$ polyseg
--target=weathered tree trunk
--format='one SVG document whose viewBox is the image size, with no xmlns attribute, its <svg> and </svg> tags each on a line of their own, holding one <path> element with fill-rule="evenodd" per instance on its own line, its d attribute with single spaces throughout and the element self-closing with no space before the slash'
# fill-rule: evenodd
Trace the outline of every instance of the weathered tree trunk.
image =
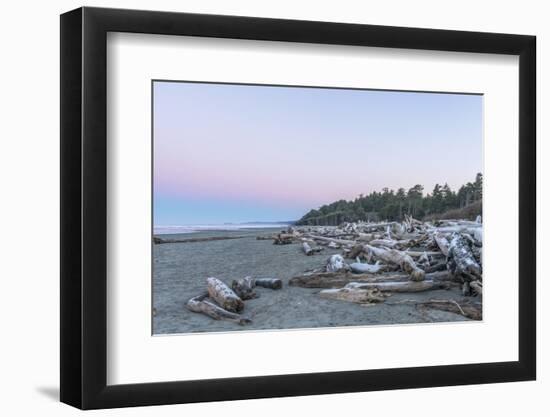
<svg viewBox="0 0 550 417">
<path fill-rule="evenodd" d="M 376 257 L 386 262 L 399 265 L 403 271 L 409 273 L 412 281 L 420 281 L 424 280 L 425 272 L 417 266 L 409 254 L 393 249 L 387 249 L 379 248 L 369 245 L 364 246 Z"/>
<path fill-rule="evenodd" d="M 352 282 L 346 285 L 345 288 L 356 289 L 378 289 L 379 291 L 398 292 L 418 292 L 431 290 L 444 287 L 443 283 L 430 280 L 426 280 L 422 281 L 409 281 L 399 282 L 401 281 L 372 283 L 364 282 Z"/>
<path fill-rule="evenodd" d="M 449 243 L 447 239 L 442 235 L 436 232 L 433 236 L 434 240 L 436 244 L 443 254 L 443 255 L 447 257 L 449 253 Z"/>
<path fill-rule="evenodd" d="M 481 278 L 481 268 L 475 259 L 469 245 L 459 233 L 453 235 L 449 247 L 449 258 L 450 260 L 449 265 L 452 272 L 465 278 L 469 281 L 471 281 L 472 277 Z"/>
<path fill-rule="evenodd" d="M 331 256 L 328 258 L 325 268 L 326 272 L 333 272 L 344 271 L 349 270 L 349 266 L 345 263 L 344 258 L 340 255 L 336 254 Z"/>
<path fill-rule="evenodd" d="M 410 276 L 402 273 L 380 274 L 373 274 L 369 273 L 359 274 L 354 274 L 347 272 L 321 272 L 302 275 L 294 277 L 289 280 L 289 285 L 307 288 L 340 288 L 352 282 L 378 283 L 389 282 L 410 282 Z M 454 277 L 447 271 L 443 271 L 426 274 L 426 280 L 430 280 L 438 283 L 449 282 L 453 281 Z"/>
<path fill-rule="evenodd" d="M 207 300 L 209 293 L 205 291 L 205 293 L 190 299 L 186 304 L 186 306 L 190 311 L 204 314 L 216 320 L 224 320 L 236 323 L 241 325 L 251 323 L 251 320 L 238 314 L 225 310 L 217 305 Z"/>
<path fill-rule="evenodd" d="M 271 278 L 258 278 L 254 280 L 256 286 L 261 287 L 277 290 L 275 289 L 281 289 L 283 285 L 283 283 L 281 279 Z"/>
<path fill-rule="evenodd" d="M 323 298 L 339 300 L 350 302 L 365 304 L 379 303 L 385 301 L 385 295 L 377 289 L 366 289 L 348 288 L 335 289 L 320 290 L 319 295 Z"/>
<path fill-rule="evenodd" d="M 315 235 L 307 235 L 305 236 L 316 241 L 326 242 L 327 244 L 331 242 L 334 242 L 335 244 L 342 245 L 354 245 L 356 242 L 353 240 L 338 239 L 336 238 L 327 237 Z"/>
<path fill-rule="evenodd" d="M 436 251 L 413 251 L 407 250 L 402 252 L 408 255 L 412 258 L 417 258 L 424 257 L 425 255 L 433 257 L 436 256 L 443 256 L 442 252 Z"/>
<path fill-rule="evenodd" d="M 290 244 L 292 243 L 294 235 L 285 233 L 278 233 L 274 238 L 274 239 L 273 243 L 277 245 Z"/>
<path fill-rule="evenodd" d="M 207 288 L 209 296 L 218 304 L 224 309 L 233 312 L 240 312 L 244 308 L 244 304 L 242 300 L 236 295 L 234 291 L 229 288 L 225 283 L 218 279 L 210 276 L 207 280 Z"/>
<path fill-rule="evenodd" d="M 237 280 L 233 280 L 231 287 L 237 296 L 242 300 L 252 299 L 257 297 L 255 290 L 254 292 L 255 282 L 251 277 L 247 276 L 247 277 Z"/>
</svg>

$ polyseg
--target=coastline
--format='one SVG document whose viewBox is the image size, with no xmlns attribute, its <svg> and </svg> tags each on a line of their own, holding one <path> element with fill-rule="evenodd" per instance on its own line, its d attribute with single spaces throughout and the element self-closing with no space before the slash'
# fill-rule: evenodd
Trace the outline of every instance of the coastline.
<svg viewBox="0 0 550 417">
<path fill-rule="evenodd" d="M 281 227 L 265 228 L 241 228 L 237 230 L 207 230 L 194 232 L 193 237 L 208 238 L 216 237 L 221 239 L 197 241 L 181 244 L 168 244 L 154 245 L 153 290 L 153 306 L 156 312 L 153 318 L 153 334 L 183 334 L 188 333 L 288 329 L 421 323 L 453 322 L 468 320 L 462 316 L 446 311 L 419 309 L 409 304 L 393 305 L 382 304 L 365 306 L 347 302 L 324 299 L 318 296 L 319 289 L 288 286 L 288 279 L 320 266 L 330 255 L 340 253 L 338 249 L 326 248 L 322 253 L 304 257 L 300 244 L 274 245 L 271 240 L 258 240 L 257 236 L 269 236 L 280 231 Z M 276 291 L 264 288 L 258 288 L 259 298 L 247 300 L 244 314 L 252 320 L 251 324 L 240 326 L 234 323 L 214 320 L 201 314 L 194 313 L 186 309 L 185 302 L 204 291 L 206 278 L 214 275 L 228 284 L 233 280 L 249 276 L 256 278 L 278 278 L 283 280 L 283 288 Z M 426 293 L 396 294 L 391 295 L 391 301 L 412 300 L 422 301 L 431 298 L 459 299 L 462 295 L 457 291 L 437 289 Z M 162 238 L 179 239 L 189 238 L 188 232 L 169 235 L 163 234 Z"/>
</svg>

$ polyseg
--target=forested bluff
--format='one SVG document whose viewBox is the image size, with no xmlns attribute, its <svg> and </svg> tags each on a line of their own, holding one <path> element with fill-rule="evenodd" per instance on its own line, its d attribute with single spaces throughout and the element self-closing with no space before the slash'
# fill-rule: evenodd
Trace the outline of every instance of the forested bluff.
<svg viewBox="0 0 550 417">
<path fill-rule="evenodd" d="M 361 194 L 352 201 L 340 200 L 311 210 L 294 224 L 299 225 L 338 225 L 344 222 L 371 221 L 385 220 L 394 221 L 401 221 L 407 213 L 415 218 L 425 220 L 451 218 L 475 219 L 482 211 L 482 199 L 483 177 L 481 173 L 477 173 L 473 182 L 469 182 L 463 185 L 455 192 L 445 183 L 444 185 L 436 184 L 431 193 L 424 194 L 424 187 L 418 184 L 407 190 L 400 188 L 396 191 L 384 188 L 379 192 L 374 191 L 367 195 Z"/>
</svg>

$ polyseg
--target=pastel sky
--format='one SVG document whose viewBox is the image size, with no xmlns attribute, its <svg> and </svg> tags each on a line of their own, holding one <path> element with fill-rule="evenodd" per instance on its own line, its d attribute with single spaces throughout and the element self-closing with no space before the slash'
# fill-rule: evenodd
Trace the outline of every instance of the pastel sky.
<svg viewBox="0 0 550 417">
<path fill-rule="evenodd" d="M 296 220 L 311 209 L 341 199 L 348 199 L 387 187 L 393 189 L 421 184 L 430 192 L 436 183 L 447 183 L 454 189 L 474 179 L 476 172 L 482 172 L 482 95 L 468 95 L 315 88 L 282 87 L 154 81 L 154 222 L 156 226 L 224 223 L 231 222 Z"/>
</svg>

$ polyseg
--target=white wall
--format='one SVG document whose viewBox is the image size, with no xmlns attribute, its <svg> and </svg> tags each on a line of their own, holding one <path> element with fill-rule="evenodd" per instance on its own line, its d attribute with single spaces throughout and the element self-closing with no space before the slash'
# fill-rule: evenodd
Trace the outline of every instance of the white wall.
<svg viewBox="0 0 550 417">
<path fill-rule="evenodd" d="M 0 361 L 1 409 L 3 415 L 48 414 L 64 416 L 76 414 L 75 410 L 57 402 L 58 384 L 58 273 L 59 147 L 58 143 L 59 109 L 59 13 L 81 6 L 79 1 L 64 0 L 55 2 L 3 2 L 0 28 L 2 49 L 0 100 L 1 127 L 0 180 L 2 195 L 0 214 L 2 221 L 0 309 L 2 337 Z M 180 1 L 158 0 L 88 1 L 89 6 L 117 7 L 351 22 L 376 24 L 532 34 L 538 36 L 538 144 L 548 131 L 548 124 L 541 116 L 550 95 L 549 84 L 542 74 L 549 73 L 550 29 L 543 1 L 406 1 L 312 1 L 196 0 Z M 550 304 L 539 295 L 539 359 L 537 382 L 322 396 L 103 411 L 98 415 L 180 415 L 184 413 L 201 413 L 206 416 L 223 414 L 229 416 L 296 414 L 301 411 L 319 416 L 354 413 L 418 416 L 444 415 L 448 417 L 474 413 L 543 415 L 550 407 L 546 397 L 550 391 L 548 358 L 550 330 L 546 322 L 550 312 Z M 541 160 L 549 160 L 548 144 L 539 145 L 539 259 L 549 249 L 549 221 L 540 214 L 550 209 L 548 189 L 543 195 L 542 184 L 549 174 L 549 167 L 541 168 Z M 549 293 L 550 286 L 541 269 L 539 276 L 538 294 Z"/>
</svg>

